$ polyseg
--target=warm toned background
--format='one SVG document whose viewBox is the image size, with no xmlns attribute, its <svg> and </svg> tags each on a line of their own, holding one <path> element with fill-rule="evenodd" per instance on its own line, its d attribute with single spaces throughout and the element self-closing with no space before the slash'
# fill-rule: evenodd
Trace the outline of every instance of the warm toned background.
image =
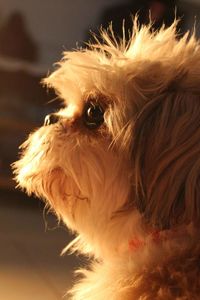
<svg viewBox="0 0 200 300">
<path fill-rule="evenodd" d="M 177 1 L 169 0 L 122 1 L 118 0 L 100 0 L 0 0 L 0 300 L 54 300 L 61 299 L 67 289 L 71 286 L 74 279 L 72 275 L 74 268 L 83 264 L 83 258 L 76 258 L 69 256 L 59 257 L 61 251 L 71 238 L 66 229 L 58 225 L 54 216 L 45 214 L 42 202 L 37 199 L 27 197 L 14 189 L 14 183 L 12 179 L 10 164 L 17 159 L 18 147 L 33 128 L 42 125 L 45 115 L 57 108 L 60 103 L 50 102 L 55 96 L 52 91 L 47 92 L 40 84 L 41 79 L 51 70 L 54 62 L 60 60 L 62 52 L 76 47 L 77 43 L 81 46 L 89 39 L 89 29 L 95 32 L 102 22 L 105 26 L 113 18 L 115 22 L 114 27 L 118 31 L 120 27 L 118 23 L 122 17 L 128 18 L 129 12 L 141 9 L 141 22 L 146 22 L 146 10 L 142 9 L 140 3 L 145 2 L 146 8 L 153 5 L 157 12 L 174 2 L 177 6 L 178 16 L 182 16 L 179 30 L 181 35 L 188 29 L 192 28 L 196 17 L 196 27 L 197 35 L 200 36 L 200 0 Z M 165 21 L 170 23 L 172 16 L 166 14 Z M 162 18 L 156 25 L 159 29 Z M 160 1 L 165 4 L 158 6 Z"/>
</svg>

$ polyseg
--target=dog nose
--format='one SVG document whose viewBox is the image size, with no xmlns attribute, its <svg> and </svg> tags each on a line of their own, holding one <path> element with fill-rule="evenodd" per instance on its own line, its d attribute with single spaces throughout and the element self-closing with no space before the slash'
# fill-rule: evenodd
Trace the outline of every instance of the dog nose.
<svg viewBox="0 0 200 300">
<path fill-rule="evenodd" d="M 51 114 L 50 114 L 45 117 L 44 126 L 46 126 L 54 124 L 58 122 L 60 118 L 57 114 L 53 113 Z"/>
</svg>

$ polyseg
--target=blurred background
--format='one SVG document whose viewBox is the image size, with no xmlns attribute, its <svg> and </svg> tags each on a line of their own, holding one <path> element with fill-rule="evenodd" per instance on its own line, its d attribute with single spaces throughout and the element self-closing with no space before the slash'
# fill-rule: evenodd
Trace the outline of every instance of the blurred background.
<svg viewBox="0 0 200 300">
<path fill-rule="evenodd" d="M 40 84 L 42 78 L 53 70 L 53 63 L 60 60 L 62 52 L 81 46 L 90 39 L 89 29 L 98 34 L 99 26 L 107 27 L 112 19 L 114 31 L 121 37 L 121 24 L 125 18 L 125 31 L 127 37 L 131 26 L 130 14 L 138 12 L 140 24 L 148 23 L 150 10 L 155 29 L 159 29 L 163 22 L 168 26 L 173 22 L 175 7 L 177 16 L 181 18 L 178 29 L 180 36 L 189 29 L 193 29 L 194 23 L 196 23 L 196 35 L 200 37 L 200 0 L 177 1 L 173 0 L 145 0 L 137 1 L 103 0 L 99 1 L 87 0 L 0 0 L 0 296 L 4 300 L 50 300 L 61 299 L 65 292 L 73 283 L 73 269 L 83 264 L 82 258 L 77 258 L 70 256 L 59 257 L 59 254 L 71 238 L 67 231 L 62 225 L 58 225 L 54 215 L 44 213 L 43 203 L 37 199 L 27 197 L 15 189 L 15 184 L 12 179 L 10 164 L 18 158 L 18 148 L 32 129 L 41 126 L 46 115 L 59 107 L 59 102 L 51 101 L 55 96 L 52 90 L 47 92 Z"/>
</svg>

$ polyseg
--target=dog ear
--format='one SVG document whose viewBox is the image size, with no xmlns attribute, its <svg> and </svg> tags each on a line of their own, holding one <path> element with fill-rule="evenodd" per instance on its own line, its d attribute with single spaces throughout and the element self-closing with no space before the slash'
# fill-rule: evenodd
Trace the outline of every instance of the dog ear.
<svg viewBox="0 0 200 300">
<path fill-rule="evenodd" d="M 135 123 L 133 137 L 132 157 L 133 169 L 132 187 L 130 201 L 126 207 L 136 206 L 148 222 L 159 228 L 164 229 L 180 224 L 186 224 L 192 221 L 197 222 L 200 220 L 200 123 L 200 96 L 186 92 L 170 92 L 162 95 L 147 103 L 139 114 Z"/>
</svg>

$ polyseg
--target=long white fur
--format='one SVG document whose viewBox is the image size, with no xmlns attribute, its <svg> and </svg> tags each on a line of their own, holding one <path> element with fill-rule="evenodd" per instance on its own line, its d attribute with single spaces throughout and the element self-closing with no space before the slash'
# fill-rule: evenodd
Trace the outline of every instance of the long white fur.
<svg viewBox="0 0 200 300">
<path fill-rule="evenodd" d="M 143 268 L 152 266 L 156 263 L 163 260 L 163 256 L 169 256 L 172 250 L 175 254 L 181 244 L 183 248 L 190 243 L 191 230 L 187 227 L 183 239 L 167 241 L 164 246 L 156 245 L 152 242 L 150 233 L 142 222 L 142 216 L 136 208 L 125 214 L 116 213 L 124 204 L 130 196 L 132 169 L 130 161 L 131 157 L 132 132 L 137 115 L 148 101 L 168 88 L 171 84 L 176 83 L 176 88 L 196 93 L 200 93 L 200 58 L 199 43 L 193 34 L 189 39 L 187 34 L 177 40 L 176 23 L 153 34 L 148 26 L 139 30 L 135 22 L 132 36 L 128 44 L 123 40 L 119 43 L 112 37 L 112 33 L 102 33 L 104 44 L 91 45 L 90 49 L 81 49 L 71 52 L 65 52 L 63 58 L 58 67 L 45 81 L 48 86 L 54 88 L 63 101 L 64 107 L 58 114 L 66 119 L 65 128 L 54 125 L 43 127 L 32 133 L 23 146 L 21 159 L 14 166 L 18 185 L 29 194 L 34 193 L 38 196 L 44 198 L 56 212 L 57 216 L 62 219 L 71 230 L 77 232 L 78 236 L 74 245 L 75 250 L 93 257 L 97 260 L 90 270 L 81 270 L 84 278 L 81 283 L 76 285 L 72 292 L 74 300 L 126 300 L 133 299 L 129 291 L 129 286 L 134 286 L 134 274 Z M 71 125 L 82 113 L 89 94 L 101 94 L 106 96 L 108 107 L 105 117 L 107 135 L 96 139 L 73 130 Z M 136 237 L 145 241 L 146 247 L 138 251 L 129 251 L 129 241 Z M 140 297 L 135 299 L 149 299 Z"/>
</svg>

